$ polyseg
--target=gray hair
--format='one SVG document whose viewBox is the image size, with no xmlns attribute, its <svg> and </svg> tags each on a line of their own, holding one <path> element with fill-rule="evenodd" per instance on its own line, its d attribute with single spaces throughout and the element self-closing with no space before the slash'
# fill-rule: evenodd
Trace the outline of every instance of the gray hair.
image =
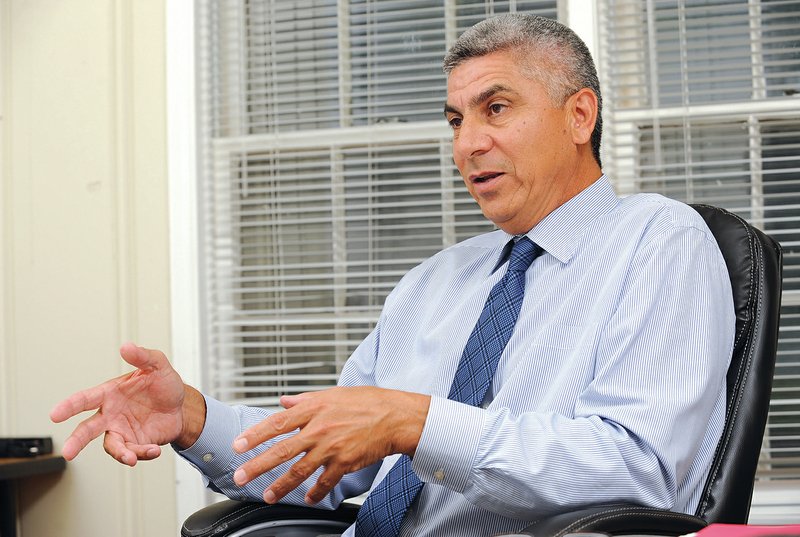
<svg viewBox="0 0 800 537">
<path fill-rule="evenodd" d="M 500 51 L 510 51 L 516 56 L 523 76 L 541 83 L 545 88 L 552 102 L 559 106 L 563 105 L 567 98 L 582 88 L 587 88 L 594 92 L 598 100 L 598 116 L 591 140 L 593 155 L 599 166 L 602 129 L 602 101 L 599 82 L 595 66 L 587 46 L 570 28 L 554 20 L 530 14 L 510 13 L 482 21 L 464 32 L 445 55 L 443 63 L 444 72 L 449 75 L 452 70 L 467 60 Z"/>
</svg>

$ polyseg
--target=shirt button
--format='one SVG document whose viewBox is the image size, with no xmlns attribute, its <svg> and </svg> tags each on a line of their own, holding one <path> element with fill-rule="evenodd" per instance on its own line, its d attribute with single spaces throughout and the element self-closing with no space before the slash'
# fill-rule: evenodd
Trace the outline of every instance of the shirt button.
<svg viewBox="0 0 800 537">
<path fill-rule="evenodd" d="M 433 476 L 437 481 L 441 481 L 445 478 L 445 474 L 443 470 L 444 469 L 439 469 L 434 472 Z"/>
<path fill-rule="evenodd" d="M 203 455 L 202 460 L 207 463 L 211 462 L 214 458 L 214 455 L 211 453 L 207 453 Z"/>
</svg>

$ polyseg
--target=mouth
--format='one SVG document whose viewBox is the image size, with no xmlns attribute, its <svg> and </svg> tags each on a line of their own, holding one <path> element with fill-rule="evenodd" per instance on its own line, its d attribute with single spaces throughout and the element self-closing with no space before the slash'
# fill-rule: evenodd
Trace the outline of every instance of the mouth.
<svg viewBox="0 0 800 537">
<path fill-rule="evenodd" d="M 470 179 L 473 184 L 480 184 L 485 183 L 502 175 L 502 172 L 486 172 L 481 174 L 473 175 Z"/>
</svg>

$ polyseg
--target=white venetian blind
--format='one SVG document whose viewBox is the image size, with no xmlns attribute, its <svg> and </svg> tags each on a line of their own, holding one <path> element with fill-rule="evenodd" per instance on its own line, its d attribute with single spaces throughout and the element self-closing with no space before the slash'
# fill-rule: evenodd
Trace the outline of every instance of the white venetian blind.
<svg viewBox="0 0 800 537">
<path fill-rule="evenodd" d="M 443 247 L 492 228 L 467 193 L 451 159 L 450 134 L 442 113 L 446 89 L 440 63 L 447 47 L 461 31 L 489 15 L 516 10 L 556 17 L 556 1 L 343 0 L 210 0 L 201 3 L 198 22 L 200 69 L 200 153 L 203 253 L 205 360 L 210 393 L 225 401 L 274 407 L 280 395 L 333 386 L 345 359 L 374 326 L 386 295 L 406 271 Z"/>
<path fill-rule="evenodd" d="M 784 249 L 784 288 L 778 357 L 771 407 L 758 477 L 762 480 L 800 480 L 800 2 L 781 0 L 606 0 L 601 3 L 601 48 L 606 109 L 605 168 L 618 182 L 621 192 L 654 191 L 688 202 L 706 202 L 724 207 L 742 216 L 780 241 Z"/>
</svg>

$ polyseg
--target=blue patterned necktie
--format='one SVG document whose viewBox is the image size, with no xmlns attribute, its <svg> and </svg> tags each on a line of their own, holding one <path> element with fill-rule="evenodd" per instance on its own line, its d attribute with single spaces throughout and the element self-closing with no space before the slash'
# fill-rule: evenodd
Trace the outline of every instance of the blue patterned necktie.
<svg viewBox="0 0 800 537">
<path fill-rule="evenodd" d="M 482 403 L 493 378 L 500 356 L 511 336 L 519 313 L 524 295 L 525 273 L 534 259 L 542 253 L 542 249 L 524 236 L 513 245 L 507 272 L 491 290 L 480 316 L 467 342 L 454 377 L 448 399 L 476 406 Z M 410 457 L 403 455 L 366 499 L 358 514 L 355 530 L 356 537 L 396 537 L 406 511 L 424 485 L 412 470 Z"/>
</svg>

